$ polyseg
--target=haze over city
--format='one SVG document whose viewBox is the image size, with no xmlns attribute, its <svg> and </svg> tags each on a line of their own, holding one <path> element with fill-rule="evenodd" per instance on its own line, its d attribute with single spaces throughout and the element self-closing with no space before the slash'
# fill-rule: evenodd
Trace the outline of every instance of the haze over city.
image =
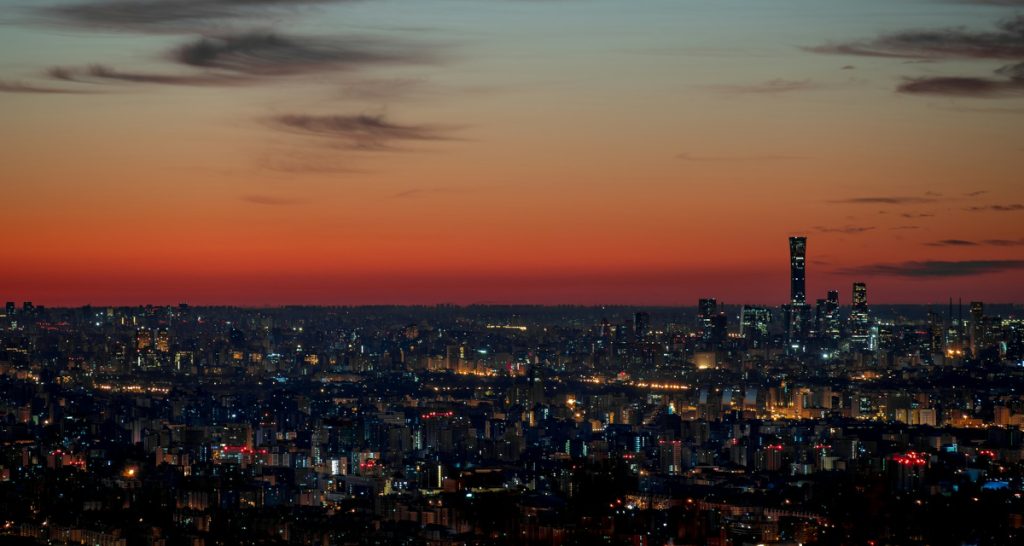
<svg viewBox="0 0 1024 546">
<path fill-rule="evenodd" d="M 907 546 L 1024 545 L 1024 0 L 0 0 L 0 182 L 3 222 L 0 273 L 0 544 L 15 546 Z"/>
<path fill-rule="evenodd" d="M 466 1 L 106 0 L 34 2 L 3 0 L 0 33 L 0 151 L 6 221 L 3 297 L 55 306 L 179 303 L 240 305 L 497 303 L 689 305 L 706 294 L 727 302 L 787 302 L 786 236 L 808 236 L 809 294 L 868 281 L 876 303 L 935 303 L 949 299 L 1024 302 L 1024 187 L 1022 183 L 1024 21 L 1018 1 L 888 0 L 783 2 L 667 0 Z"/>
</svg>

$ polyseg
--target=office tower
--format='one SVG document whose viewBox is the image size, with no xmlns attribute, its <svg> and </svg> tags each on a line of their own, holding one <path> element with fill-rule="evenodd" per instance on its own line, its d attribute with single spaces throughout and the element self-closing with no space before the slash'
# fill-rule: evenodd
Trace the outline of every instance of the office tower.
<svg viewBox="0 0 1024 546">
<path fill-rule="evenodd" d="M 824 346 L 831 346 L 836 343 L 840 337 L 838 291 L 830 290 L 826 299 L 820 299 L 816 300 L 815 311 L 815 320 L 814 337 Z"/>
<path fill-rule="evenodd" d="M 716 298 L 700 298 L 698 304 L 697 326 L 702 333 L 709 330 L 711 318 L 717 313 L 718 306 Z"/>
<path fill-rule="evenodd" d="M 634 316 L 634 330 L 635 336 L 638 341 L 642 340 L 648 336 L 650 329 L 650 315 L 646 312 L 636 312 Z"/>
<path fill-rule="evenodd" d="M 941 314 L 928 309 L 927 316 L 928 328 L 927 335 L 928 353 L 934 355 L 943 353 L 945 346 L 945 332 L 946 328 L 944 319 Z"/>
<path fill-rule="evenodd" d="M 140 327 L 136 332 L 135 344 L 138 351 L 143 351 L 152 347 L 153 339 L 153 334 L 148 328 Z"/>
<path fill-rule="evenodd" d="M 827 294 L 826 312 L 825 337 L 834 343 L 838 342 L 841 336 L 840 306 L 839 301 L 839 290 L 830 290 Z"/>
<path fill-rule="evenodd" d="M 969 310 L 970 316 L 969 333 L 970 349 L 975 356 L 980 348 L 981 333 L 984 316 L 984 304 L 980 301 L 971 301 Z"/>
<path fill-rule="evenodd" d="M 851 312 L 850 317 L 850 334 L 851 344 L 854 348 L 862 350 L 868 350 L 872 349 L 871 333 L 871 323 L 867 300 L 867 291 L 866 284 L 862 282 L 853 283 Z"/>
<path fill-rule="evenodd" d="M 867 291 L 866 284 L 862 282 L 857 282 L 853 284 L 852 309 L 853 312 L 860 312 L 867 313 Z"/>
<path fill-rule="evenodd" d="M 701 319 L 712 316 L 717 313 L 718 309 L 717 300 L 714 298 L 700 298 L 698 306 L 698 318 Z"/>
<path fill-rule="evenodd" d="M 791 304 L 798 305 L 802 305 L 806 303 L 806 237 L 789 237 L 790 250 Z"/>
<path fill-rule="evenodd" d="M 155 349 L 159 352 L 168 353 L 170 349 L 169 340 L 169 332 L 165 329 L 159 329 L 156 334 L 155 343 Z"/>
<path fill-rule="evenodd" d="M 815 305 L 815 317 L 813 335 L 816 338 L 823 338 L 826 326 L 827 306 L 828 304 L 827 299 L 817 299 Z"/>
<path fill-rule="evenodd" d="M 769 330 L 772 319 L 772 313 L 768 307 L 744 305 L 741 311 L 741 317 L 740 332 L 741 336 L 750 341 L 754 347 L 760 347 L 769 340 Z"/>
<path fill-rule="evenodd" d="M 728 316 L 723 312 L 719 312 L 711 317 L 709 321 L 709 328 L 705 333 L 705 340 L 713 344 L 718 345 L 725 342 L 728 336 Z"/>
<path fill-rule="evenodd" d="M 801 351 L 811 325 L 810 307 L 806 302 L 806 236 L 789 237 L 790 255 L 790 278 L 791 298 L 789 303 L 783 307 L 785 319 L 785 337 L 787 349 L 792 352 L 797 352 Z"/>
<path fill-rule="evenodd" d="M 12 301 L 7 301 L 6 304 L 6 316 L 10 317 L 15 315 L 16 311 L 16 304 Z"/>
</svg>

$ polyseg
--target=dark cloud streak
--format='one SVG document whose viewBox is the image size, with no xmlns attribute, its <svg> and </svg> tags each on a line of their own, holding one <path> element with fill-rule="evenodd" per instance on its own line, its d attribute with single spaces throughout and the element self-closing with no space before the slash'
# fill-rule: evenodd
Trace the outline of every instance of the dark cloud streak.
<svg viewBox="0 0 1024 546">
<path fill-rule="evenodd" d="M 1009 77 L 1004 80 L 976 77 L 935 77 L 913 78 L 900 85 L 897 89 L 901 93 L 983 98 L 997 98 L 1024 95 L 1024 63 L 1002 67 L 995 73 Z"/>
<path fill-rule="evenodd" d="M 825 233 L 837 233 L 849 235 L 859 234 L 877 229 L 873 226 L 849 226 L 834 228 L 816 226 L 815 229 L 820 232 Z"/>
<path fill-rule="evenodd" d="M 261 76 L 298 74 L 317 71 L 353 68 L 362 65 L 390 63 L 418 63 L 430 60 L 422 48 L 406 47 L 371 39 L 351 40 L 325 39 L 279 35 L 274 33 L 248 33 L 244 34 L 204 38 L 179 48 L 173 55 L 174 60 L 187 66 Z"/>
<path fill-rule="evenodd" d="M 17 81 L 12 81 L 0 80 L 0 93 L 48 94 L 85 94 L 89 91 L 40 86 Z"/>
<path fill-rule="evenodd" d="M 865 197 L 859 197 L 829 201 L 832 203 L 843 204 L 877 204 L 900 205 L 923 204 L 936 202 L 937 198 L 929 197 L 897 196 L 869 196 Z"/>
<path fill-rule="evenodd" d="M 168 85 L 224 85 L 244 83 L 248 80 L 242 77 L 208 73 L 204 74 L 182 75 L 124 72 L 102 65 L 92 65 L 87 67 L 53 67 L 46 72 L 50 77 L 58 80 L 76 83 L 103 83 L 113 81 L 117 82 L 163 84 Z"/>
<path fill-rule="evenodd" d="M 95 0 L 67 5 L 49 6 L 36 11 L 43 16 L 83 27 L 116 28 L 155 32 L 185 30 L 202 27 L 228 19 L 267 16 L 273 10 L 294 9 L 303 6 L 333 2 L 343 2 L 355 0 Z"/>
<path fill-rule="evenodd" d="M 826 44 L 805 49 L 817 53 L 914 59 L 936 59 L 959 58 L 992 59 L 1024 59 L 1024 14 L 1001 22 L 995 31 L 983 32 L 973 31 L 958 27 L 934 30 L 909 30 L 881 35 L 874 39 Z"/>
<path fill-rule="evenodd" d="M 940 278 L 973 276 L 1005 272 L 1024 269 L 1024 260 L 975 260 L 973 261 L 911 261 L 894 264 L 877 264 L 854 267 L 839 270 L 839 274 L 869 276 L 885 276 L 915 278 Z"/>
<path fill-rule="evenodd" d="M 945 247 L 954 246 L 952 247 L 963 246 L 979 246 L 978 243 L 972 241 L 959 239 L 948 239 L 927 243 L 925 244 L 929 246 Z"/>
<path fill-rule="evenodd" d="M 276 116 L 270 122 L 275 126 L 292 132 L 312 136 L 328 138 L 348 149 L 374 151 L 395 150 L 394 142 L 450 140 L 444 134 L 445 128 L 422 125 L 400 125 L 387 120 L 384 116 L 362 115 L 348 115 L 320 116 L 296 114 Z"/>
<path fill-rule="evenodd" d="M 710 87 L 715 90 L 728 93 L 743 94 L 777 94 L 818 89 L 821 85 L 810 80 L 797 80 L 776 79 L 754 84 L 726 85 L 715 85 Z"/>
<path fill-rule="evenodd" d="M 1024 204 L 1017 203 L 1003 205 L 999 204 L 980 206 L 975 206 L 969 207 L 965 210 L 973 212 L 1011 212 L 1024 211 Z"/>
</svg>

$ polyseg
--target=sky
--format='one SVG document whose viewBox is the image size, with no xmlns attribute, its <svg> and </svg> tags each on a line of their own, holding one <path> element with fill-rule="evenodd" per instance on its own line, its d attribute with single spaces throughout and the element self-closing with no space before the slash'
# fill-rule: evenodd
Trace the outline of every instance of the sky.
<svg viewBox="0 0 1024 546">
<path fill-rule="evenodd" d="M 700 296 L 732 303 L 783 303 L 788 297 L 788 236 L 808 236 L 808 299 L 823 298 L 834 287 L 848 303 L 852 281 L 867 282 L 872 303 L 926 303 L 962 299 L 1024 303 L 1024 0 L 290 0 L 0 0 L 0 184 L 5 221 L 0 298 L 47 305 L 224 304 L 242 305 L 491 303 L 693 305 Z"/>
</svg>

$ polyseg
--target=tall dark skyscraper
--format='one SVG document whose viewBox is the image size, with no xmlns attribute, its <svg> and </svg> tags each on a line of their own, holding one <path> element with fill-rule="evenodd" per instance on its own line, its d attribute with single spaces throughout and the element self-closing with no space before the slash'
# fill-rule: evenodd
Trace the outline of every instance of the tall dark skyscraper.
<svg viewBox="0 0 1024 546">
<path fill-rule="evenodd" d="M 698 304 L 698 326 L 701 331 L 701 336 L 704 341 L 710 341 L 714 333 L 714 322 L 715 318 L 718 313 L 718 301 L 714 298 L 700 298 Z"/>
<path fill-rule="evenodd" d="M 850 339 L 853 346 L 862 350 L 873 350 L 872 329 L 871 321 L 867 301 L 867 288 L 865 283 L 861 282 L 855 282 L 852 288 L 852 303 L 850 317 Z"/>
<path fill-rule="evenodd" d="M 826 309 L 826 315 L 823 333 L 824 336 L 833 342 L 838 342 L 842 333 L 841 328 L 839 308 L 839 290 L 831 290 L 827 292 Z"/>
<path fill-rule="evenodd" d="M 801 352 L 803 343 L 807 336 L 811 327 L 810 307 L 806 302 L 806 237 L 801 236 L 789 237 L 790 253 L 790 264 L 791 298 L 789 303 L 783 307 L 785 318 L 785 334 L 788 350 Z"/>
<path fill-rule="evenodd" d="M 791 288 L 791 298 L 790 303 L 796 305 L 802 305 L 806 303 L 806 237 L 800 236 L 789 238 L 790 250 Z"/>
<path fill-rule="evenodd" d="M 972 301 L 970 304 L 970 315 L 969 334 L 970 348 L 976 356 L 979 346 L 979 341 L 981 337 L 982 327 L 984 315 L 984 303 L 980 301 Z"/>
<path fill-rule="evenodd" d="M 637 312 L 634 316 L 634 333 L 637 340 L 642 340 L 647 337 L 650 331 L 650 315 L 646 312 Z"/>
</svg>

